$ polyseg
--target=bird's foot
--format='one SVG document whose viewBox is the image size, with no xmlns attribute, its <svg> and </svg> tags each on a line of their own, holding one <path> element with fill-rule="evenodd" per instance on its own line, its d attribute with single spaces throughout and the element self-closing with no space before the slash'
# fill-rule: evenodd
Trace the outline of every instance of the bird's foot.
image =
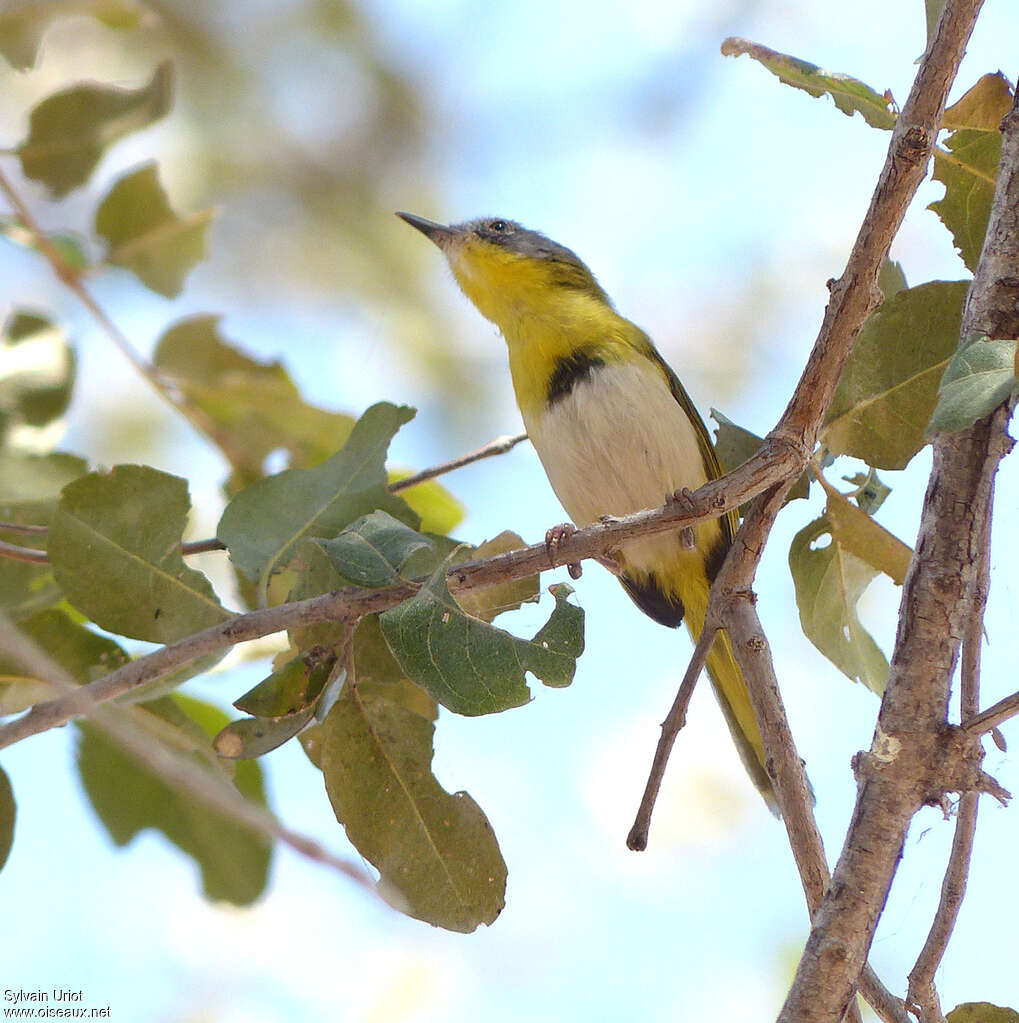
<svg viewBox="0 0 1019 1023">
<path fill-rule="evenodd" d="M 693 493 L 688 487 L 683 487 L 667 495 L 665 501 L 666 505 L 679 505 L 683 507 L 683 510 L 691 514 L 696 514 L 700 513 L 700 507 L 698 503 L 694 498 Z"/>
<path fill-rule="evenodd" d="M 576 532 L 576 527 L 571 523 L 562 523 L 549 529 L 546 533 L 545 542 L 546 550 L 554 567 L 559 548 L 563 542 Z M 582 567 L 580 563 L 571 563 L 567 565 L 569 576 L 575 580 L 580 578 L 582 573 Z"/>
<path fill-rule="evenodd" d="M 698 514 L 700 509 L 693 496 L 693 492 L 687 487 L 683 487 L 670 494 L 666 495 L 666 505 L 680 505 L 685 512 L 691 514 Z M 680 532 L 680 542 L 685 550 L 696 550 L 696 536 L 693 526 L 684 526 Z"/>
</svg>

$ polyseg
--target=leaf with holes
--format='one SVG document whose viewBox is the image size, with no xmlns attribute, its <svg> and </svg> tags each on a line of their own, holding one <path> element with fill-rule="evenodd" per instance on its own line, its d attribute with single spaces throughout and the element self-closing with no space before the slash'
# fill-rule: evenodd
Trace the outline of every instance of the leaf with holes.
<svg viewBox="0 0 1019 1023">
<path fill-rule="evenodd" d="M 883 693 L 889 666 L 883 653 L 859 621 L 856 605 L 865 590 L 879 571 L 838 544 L 829 519 L 822 517 L 804 527 L 794 538 L 789 551 L 789 563 L 794 583 L 801 624 L 805 635 L 819 650 L 849 678 L 861 682 L 876 693 Z M 827 546 L 815 546 L 824 537 L 830 538 Z"/>
<path fill-rule="evenodd" d="M 441 704 L 454 712 L 470 716 L 500 712 L 526 703 L 531 695 L 524 676 L 528 670 L 549 686 L 560 687 L 571 683 L 583 645 L 583 611 L 567 601 L 573 589 L 565 584 L 550 588 L 557 605 L 545 626 L 530 640 L 524 640 L 465 613 L 448 591 L 445 565 L 439 568 L 415 597 L 379 616 L 385 640 L 407 676 L 431 694 Z"/>
</svg>

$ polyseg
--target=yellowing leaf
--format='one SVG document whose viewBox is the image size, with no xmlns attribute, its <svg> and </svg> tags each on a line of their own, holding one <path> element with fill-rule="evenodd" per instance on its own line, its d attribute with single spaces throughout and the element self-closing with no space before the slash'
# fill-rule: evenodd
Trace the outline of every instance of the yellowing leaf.
<svg viewBox="0 0 1019 1023">
<path fill-rule="evenodd" d="M 538 601 L 540 590 L 539 574 L 530 577 L 462 594 L 457 599 L 458 604 L 466 614 L 490 623 L 499 613 L 518 608 L 524 602 Z M 505 531 L 490 540 L 484 542 L 469 552 L 470 560 L 486 558 L 525 547 L 525 543 L 519 535 L 511 531 Z"/>
<path fill-rule="evenodd" d="M 221 337 L 218 316 L 202 315 L 184 319 L 167 330 L 160 339 L 154 357 L 156 368 L 205 413 L 211 423 L 211 436 L 229 460 L 236 473 L 230 492 L 263 477 L 265 459 L 273 452 L 284 450 L 289 456 L 289 468 L 302 468 L 319 464 L 339 449 L 349 436 L 354 424 L 353 417 L 326 411 L 305 403 L 285 368 L 279 362 L 259 363 Z"/>
<path fill-rule="evenodd" d="M 850 679 L 861 682 L 876 693 L 883 693 L 888 671 L 887 659 L 858 619 L 857 604 L 864 591 L 879 571 L 840 544 L 829 520 L 822 516 L 808 525 L 795 536 L 790 548 L 789 559 L 802 628 L 808 639 Z"/>
<path fill-rule="evenodd" d="M 122 89 L 90 83 L 77 85 L 44 99 L 31 113 L 29 135 L 17 150 L 25 176 L 43 182 L 54 197 L 60 197 L 86 182 L 107 148 L 121 137 L 145 127 L 166 114 L 172 104 L 172 64 L 165 62 L 157 67 L 150 82 L 138 90 Z"/>
<path fill-rule="evenodd" d="M 1000 161 L 1001 145 L 1000 121 L 1012 106 L 1012 94 L 1006 78 L 999 72 L 985 75 L 955 104 L 946 110 L 943 126 L 952 130 L 942 148 L 935 148 L 933 178 L 946 186 L 944 197 L 930 204 L 928 208 L 935 212 L 950 231 L 968 269 L 975 272 L 986 231 Z"/>
<path fill-rule="evenodd" d="M 946 1015 L 947 1023 L 1019 1023 L 1019 1013 L 1010 1008 L 997 1006 L 988 1002 L 973 1002 L 960 1004 Z"/>
<path fill-rule="evenodd" d="M 107 262 L 129 269 L 149 288 L 168 298 L 179 296 L 189 271 L 205 257 L 205 233 L 215 211 L 207 210 L 181 218 L 173 211 L 158 180 L 156 164 L 150 163 L 120 178 L 99 206 L 95 222 L 96 233 L 108 242 Z"/>
<path fill-rule="evenodd" d="M 839 495 L 829 493 L 826 509 L 826 516 L 832 528 L 835 541 L 846 551 L 878 570 L 889 576 L 896 585 L 902 585 L 913 553 L 912 549 L 880 525 L 868 514 Z"/>
</svg>

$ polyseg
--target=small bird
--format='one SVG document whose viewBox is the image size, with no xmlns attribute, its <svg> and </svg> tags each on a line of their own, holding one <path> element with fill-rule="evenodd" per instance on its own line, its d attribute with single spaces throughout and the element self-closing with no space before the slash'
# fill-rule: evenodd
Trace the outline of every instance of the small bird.
<svg viewBox="0 0 1019 1023">
<path fill-rule="evenodd" d="M 695 489 L 723 474 L 708 431 L 682 384 L 644 332 L 619 314 L 592 273 L 573 251 L 513 221 L 499 218 L 479 219 L 448 227 L 404 212 L 396 214 L 439 246 L 464 294 L 500 331 L 506 341 L 514 390 L 525 428 L 559 500 L 577 526 L 658 506 L 678 490 Z M 731 544 L 738 520 L 733 513 L 683 531 L 628 541 L 614 555 L 613 571 L 637 606 L 658 623 L 677 628 L 684 619 L 695 641 L 704 626 L 710 586 Z M 717 635 L 706 668 L 738 751 L 751 778 L 774 812 L 778 806 L 765 766 L 763 742 L 744 681 L 725 632 Z"/>
</svg>

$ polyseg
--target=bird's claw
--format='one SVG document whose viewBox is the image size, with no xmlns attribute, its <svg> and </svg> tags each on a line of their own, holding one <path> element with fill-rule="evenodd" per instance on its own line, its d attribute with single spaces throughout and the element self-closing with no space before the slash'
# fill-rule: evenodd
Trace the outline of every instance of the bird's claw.
<svg viewBox="0 0 1019 1023">
<path fill-rule="evenodd" d="M 571 523 L 563 523 L 552 527 L 546 532 L 545 541 L 546 550 L 554 568 L 559 548 L 563 542 L 576 532 L 576 527 Z M 567 565 L 569 576 L 575 580 L 580 578 L 582 574 L 582 567 L 580 563 L 571 563 Z"/>
<path fill-rule="evenodd" d="M 682 505 L 685 511 L 691 514 L 697 514 L 700 510 L 698 504 L 694 498 L 693 493 L 688 487 L 683 487 L 667 495 L 665 503 L 668 505 Z"/>
</svg>

